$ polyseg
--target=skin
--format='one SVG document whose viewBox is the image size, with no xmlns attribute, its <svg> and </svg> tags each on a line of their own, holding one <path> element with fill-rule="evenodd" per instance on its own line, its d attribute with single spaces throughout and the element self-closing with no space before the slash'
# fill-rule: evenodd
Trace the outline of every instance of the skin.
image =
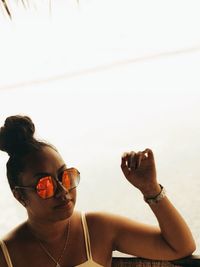
<svg viewBox="0 0 200 267">
<path fill-rule="evenodd" d="M 4 238 L 9 251 L 14 267 L 27 267 L 27 263 L 32 267 L 42 267 L 46 266 L 51 267 L 55 267 L 55 263 L 46 254 L 41 248 L 35 236 L 38 237 L 55 259 L 58 259 L 64 246 L 66 235 L 66 229 L 70 219 L 70 230 L 67 248 L 61 260 L 61 265 L 66 267 L 75 266 L 87 261 L 82 227 L 80 213 L 74 210 L 76 199 L 76 188 L 68 193 L 60 186 L 53 198 L 45 200 L 41 199 L 34 191 L 26 190 L 25 195 L 14 189 L 13 193 L 16 199 L 26 208 L 28 215 L 28 219 L 16 228 Z M 172 260 L 184 257 L 193 253 L 196 248 L 194 240 L 190 231 L 186 223 L 166 196 L 161 201 L 154 205 L 149 205 L 158 220 L 159 227 L 146 225 L 120 216 L 101 212 L 91 212 L 86 214 L 90 237 L 93 260 L 103 266 L 111 267 L 112 251 L 116 250 L 133 255 L 153 259 Z M 144 151 L 136 153 L 132 152 L 126 153 L 122 156 L 121 167 L 125 177 L 134 187 L 138 188 L 145 197 L 153 197 L 160 193 L 160 187 L 157 181 L 156 172 L 153 154 L 149 148 Z M 61 156 L 56 151 L 46 146 L 42 151 L 28 156 L 26 160 L 27 164 L 25 169 L 21 175 L 21 181 L 24 186 L 33 186 L 35 181 L 34 175 L 39 172 L 47 172 L 56 177 L 62 169 L 61 168 L 65 163 Z M 68 207 L 64 209 L 55 209 L 55 206 L 63 202 L 68 202 Z M 0 249 L 0 266 L 7 267 L 2 251 Z"/>
</svg>

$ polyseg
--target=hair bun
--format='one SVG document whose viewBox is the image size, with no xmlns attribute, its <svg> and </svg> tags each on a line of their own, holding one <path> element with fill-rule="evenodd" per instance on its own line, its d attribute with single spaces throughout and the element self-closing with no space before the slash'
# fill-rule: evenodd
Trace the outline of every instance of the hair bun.
<svg viewBox="0 0 200 267">
<path fill-rule="evenodd" d="M 35 127 L 31 119 L 27 116 L 15 115 L 17 116 L 11 116 L 6 119 L 3 127 L 0 128 L 0 148 L 2 151 L 6 151 L 10 156 L 22 152 L 24 145 L 34 139 L 33 136 L 35 131 Z"/>
</svg>

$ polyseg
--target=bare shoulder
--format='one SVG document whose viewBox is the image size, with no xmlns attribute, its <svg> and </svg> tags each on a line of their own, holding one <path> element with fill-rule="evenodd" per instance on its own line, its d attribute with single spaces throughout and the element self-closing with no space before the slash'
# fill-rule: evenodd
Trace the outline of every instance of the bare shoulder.
<svg viewBox="0 0 200 267">
<path fill-rule="evenodd" d="M 8 251 L 8 254 L 10 250 L 11 251 L 15 250 L 15 248 L 20 246 L 20 242 L 25 238 L 25 227 L 26 223 L 24 222 L 16 227 L 5 235 L 2 239 L 2 240 L 6 246 L 6 247 Z M 2 247 L 0 249 L 0 266 L 3 267 L 8 267 L 7 263 L 6 262 L 5 256 L 3 252 Z"/>
<path fill-rule="evenodd" d="M 117 228 L 121 226 L 119 225 L 126 225 L 130 224 L 133 226 L 138 226 L 138 225 L 142 226 L 146 225 L 141 223 L 133 219 L 129 218 L 125 216 L 120 215 L 107 212 L 87 212 L 86 214 L 86 218 L 89 224 L 101 225 L 104 227 L 109 227 L 110 230 L 112 227 Z"/>
<path fill-rule="evenodd" d="M 112 246 L 114 236 L 115 228 L 115 217 L 117 216 L 110 213 L 104 212 L 88 212 L 85 214 L 87 223 L 89 230 L 90 235 L 91 233 L 91 237 L 95 237 L 96 242 L 100 243 L 104 242 L 103 243 Z"/>
<path fill-rule="evenodd" d="M 142 224 L 136 221 L 121 215 L 114 214 L 107 212 L 87 212 L 86 214 L 86 218 L 88 226 L 92 233 L 96 235 L 104 236 L 109 239 L 114 241 L 115 238 L 117 234 L 121 229 L 130 227 L 133 228 L 142 227 Z"/>
<path fill-rule="evenodd" d="M 26 238 L 26 222 L 24 222 L 22 223 L 13 229 L 4 236 L 3 239 L 4 242 L 9 245 L 13 243 L 18 242 L 20 240 L 24 240 L 22 239 Z"/>
<path fill-rule="evenodd" d="M 112 253 L 112 251 L 115 250 L 115 246 L 116 226 L 116 221 L 118 217 L 119 216 L 106 212 L 88 212 L 84 215 L 86 215 L 86 219 L 88 227 L 91 242 L 91 246 L 93 249 L 93 253 L 97 255 L 98 254 L 102 253 L 103 257 L 107 256 L 107 260 L 109 263 Z M 104 244 L 104 246 L 101 245 Z"/>
<path fill-rule="evenodd" d="M 114 214 L 105 212 L 86 212 L 86 217 L 89 227 L 89 228 L 95 237 L 101 238 L 101 240 L 104 235 L 105 240 L 102 241 L 109 241 L 112 245 L 112 250 L 118 250 L 122 252 L 130 254 L 135 255 L 134 253 L 130 253 L 129 249 L 126 248 L 131 246 L 129 245 L 125 246 L 128 240 L 136 245 L 138 241 L 143 241 L 144 237 L 152 236 L 152 240 L 156 236 L 160 234 L 160 229 L 156 226 L 145 224 L 124 216 Z"/>
<path fill-rule="evenodd" d="M 119 216 L 111 213 L 105 212 L 99 212 L 95 211 L 97 212 L 88 212 L 85 214 L 86 218 L 88 224 L 97 228 L 105 228 L 109 225 L 110 227 L 116 223 L 116 219 L 117 220 L 121 217 Z"/>
<path fill-rule="evenodd" d="M 117 218 L 126 218 L 126 217 L 116 214 L 104 211 L 89 211 L 91 212 L 87 212 L 85 213 L 87 218 L 89 218 L 99 220 L 107 220 L 105 221 L 110 220 L 108 221 L 112 220 L 115 220 Z"/>
</svg>

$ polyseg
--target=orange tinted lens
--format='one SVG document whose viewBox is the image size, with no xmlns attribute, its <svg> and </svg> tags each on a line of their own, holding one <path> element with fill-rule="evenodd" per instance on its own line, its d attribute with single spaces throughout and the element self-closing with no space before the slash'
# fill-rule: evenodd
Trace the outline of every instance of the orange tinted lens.
<svg viewBox="0 0 200 267">
<path fill-rule="evenodd" d="M 68 172 L 67 171 L 66 169 L 63 173 L 62 178 L 62 182 L 63 186 L 67 189 L 70 189 L 71 185 L 70 177 Z"/>
<path fill-rule="evenodd" d="M 46 176 L 48 177 L 41 178 L 38 182 L 37 187 L 37 192 L 39 196 L 45 199 L 53 196 L 54 194 L 54 187 L 52 179 L 50 176 Z"/>
</svg>

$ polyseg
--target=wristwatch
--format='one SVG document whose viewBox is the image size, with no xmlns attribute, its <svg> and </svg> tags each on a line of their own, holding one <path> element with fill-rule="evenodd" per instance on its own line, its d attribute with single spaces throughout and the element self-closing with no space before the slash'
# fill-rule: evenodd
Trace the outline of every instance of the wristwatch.
<svg viewBox="0 0 200 267">
<path fill-rule="evenodd" d="M 155 204 L 162 200 L 166 195 L 166 191 L 164 187 L 160 184 L 159 184 L 161 188 L 161 190 L 159 194 L 154 197 L 150 198 L 146 198 L 144 197 L 145 202 L 147 202 L 149 204 Z"/>
</svg>

